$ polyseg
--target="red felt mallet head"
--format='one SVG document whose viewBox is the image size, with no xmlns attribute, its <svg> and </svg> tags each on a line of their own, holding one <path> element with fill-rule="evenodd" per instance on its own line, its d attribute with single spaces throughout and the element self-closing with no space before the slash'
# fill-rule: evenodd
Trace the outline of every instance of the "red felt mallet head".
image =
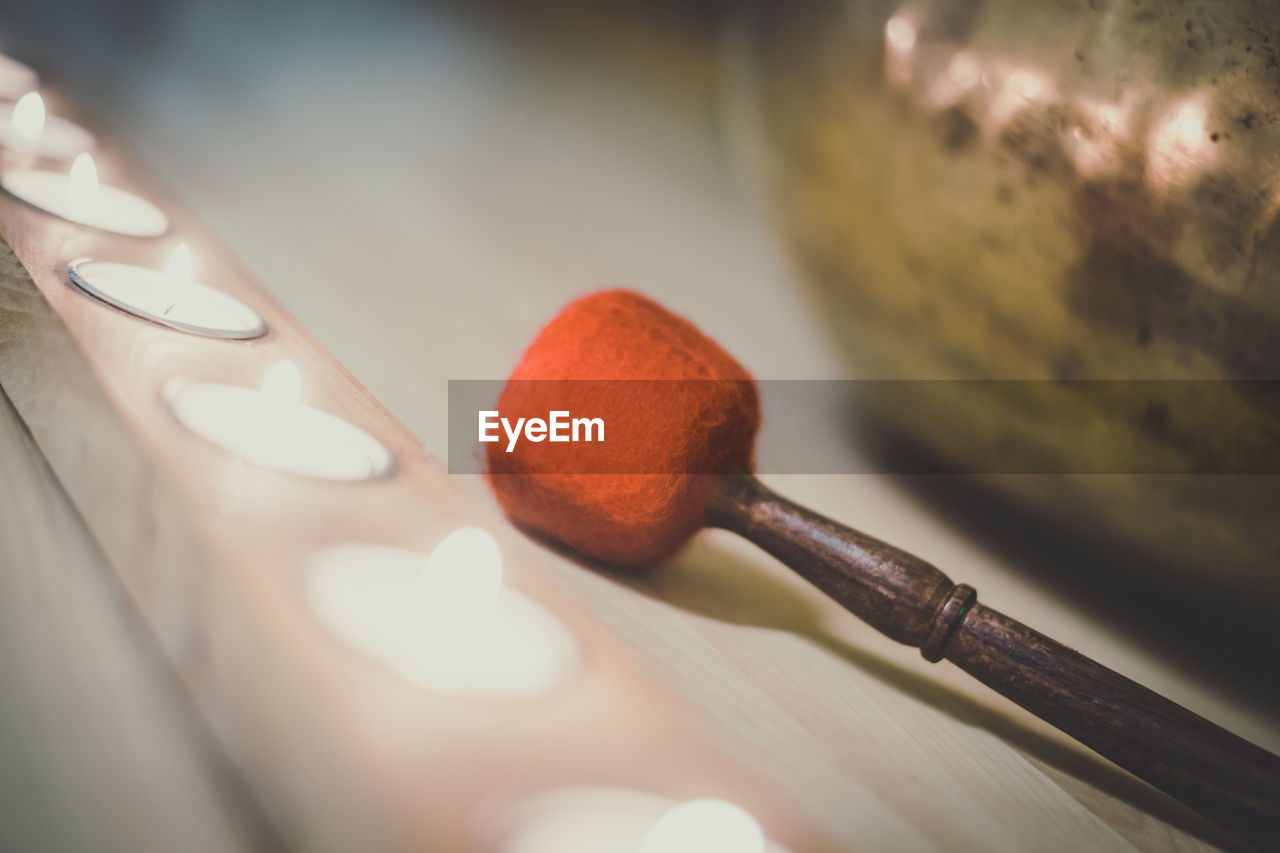
<svg viewBox="0 0 1280 853">
<path fill-rule="evenodd" d="M 751 375 L 726 352 L 689 322 L 636 292 L 614 290 L 591 294 L 568 305 L 538 334 L 509 378 L 497 405 L 502 417 L 546 417 L 549 411 L 562 410 L 603 419 L 606 431 L 604 443 L 561 445 L 521 442 L 509 453 L 503 440 L 486 446 L 490 481 L 505 512 L 516 521 L 593 558 L 620 565 L 644 565 L 674 554 L 705 522 L 712 472 L 749 471 L 760 418 L 758 397 Z M 609 471 L 613 473 L 568 473 L 564 455 L 568 447 L 584 464 L 571 470 Z M 590 380 L 578 383 L 546 380 Z"/>
</svg>

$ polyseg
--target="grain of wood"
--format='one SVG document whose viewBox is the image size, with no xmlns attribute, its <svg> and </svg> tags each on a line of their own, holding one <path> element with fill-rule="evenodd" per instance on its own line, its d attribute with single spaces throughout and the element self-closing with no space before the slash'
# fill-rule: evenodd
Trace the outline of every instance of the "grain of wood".
<svg viewBox="0 0 1280 853">
<path fill-rule="evenodd" d="M 0 392 L 0 585 L 0 849 L 46 853 L 166 853 L 179 849 L 193 853 L 234 853 L 271 849 L 271 837 L 261 824 L 240 782 L 221 758 L 71 504 L 5 396 Z"/>
</svg>

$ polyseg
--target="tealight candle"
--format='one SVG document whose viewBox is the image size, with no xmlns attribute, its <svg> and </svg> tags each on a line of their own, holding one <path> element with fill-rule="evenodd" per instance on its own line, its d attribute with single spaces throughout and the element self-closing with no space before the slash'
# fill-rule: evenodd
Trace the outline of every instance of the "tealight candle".
<svg viewBox="0 0 1280 853">
<path fill-rule="evenodd" d="M 258 314 L 238 300 L 194 279 L 191 255 L 186 243 L 180 243 L 175 249 L 165 270 L 84 258 L 73 261 L 68 266 L 68 276 L 71 282 L 87 294 L 128 314 L 181 331 L 208 337 L 243 340 L 259 337 L 267 331 L 266 324 Z"/>
<path fill-rule="evenodd" d="M 24 93 L 36 88 L 38 81 L 36 73 L 26 65 L 0 53 L 0 97 L 7 99 L 17 98 Z"/>
<path fill-rule="evenodd" d="M 505 805 L 502 809 L 482 812 L 478 823 L 482 844 L 496 853 L 714 853 L 788 853 L 787 848 L 767 839 L 758 822 L 749 813 L 733 803 L 717 799 L 699 799 L 682 802 L 645 791 L 606 786 L 579 786 L 553 789 Z"/>
<path fill-rule="evenodd" d="M 313 554 L 307 562 L 307 599 L 318 620 L 339 640 L 412 684 L 435 692 L 499 698 L 542 696 L 571 677 L 577 669 L 579 654 L 575 639 L 554 615 L 530 598 L 503 584 L 502 557 L 497 541 L 481 527 L 465 527 L 448 534 L 427 557 L 416 551 L 365 543 L 338 543 Z"/>
<path fill-rule="evenodd" d="M 0 108 L 0 145 L 19 152 L 52 159 L 69 160 L 94 147 L 94 139 L 88 131 L 70 121 L 55 115 L 47 114 L 44 102 L 39 93 L 33 91 L 25 94 L 14 104 Z"/>
<path fill-rule="evenodd" d="M 162 235 L 169 227 L 168 216 L 152 203 L 125 190 L 99 183 L 96 166 L 90 154 L 82 153 L 77 155 L 68 174 L 38 169 L 13 169 L 0 173 L 0 185 L 10 194 L 36 208 L 73 222 L 128 236 L 148 237 Z"/>
<path fill-rule="evenodd" d="M 394 458 L 389 450 L 365 431 L 336 416 L 302 403 L 301 375 L 293 361 L 279 361 L 266 372 L 261 389 L 176 378 L 165 385 L 164 397 L 177 420 L 198 436 L 252 464 L 272 470 L 337 481 L 356 481 L 376 478 L 392 470 Z"/>
</svg>

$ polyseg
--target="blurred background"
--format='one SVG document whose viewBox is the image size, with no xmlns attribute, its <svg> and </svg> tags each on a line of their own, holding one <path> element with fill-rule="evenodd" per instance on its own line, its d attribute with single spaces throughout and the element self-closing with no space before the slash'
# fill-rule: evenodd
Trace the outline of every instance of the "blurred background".
<svg viewBox="0 0 1280 853">
<path fill-rule="evenodd" d="M 447 380 L 505 377 L 536 330 L 569 299 L 605 285 L 638 288 L 692 319 L 762 379 L 1045 379 L 1033 398 L 1002 408 L 980 398 L 944 401 L 929 418 L 839 402 L 814 413 L 813 443 L 842 471 L 861 467 L 845 460 L 924 453 L 951 476 L 774 477 L 792 498 L 921 554 L 979 590 L 983 599 L 1268 748 L 1280 750 L 1280 632 L 1280 534 L 1276 476 L 984 476 L 964 463 L 975 442 L 1001 441 L 1051 472 L 1064 453 L 1195 454 L 1185 436 L 1210 433 L 1222 410 L 1180 408 L 1172 421 L 1155 400 L 1122 400 L 1086 412 L 1051 379 L 1278 379 L 1280 315 L 1276 100 L 1280 79 L 1269 36 L 1275 15 L 1247 4 L 1060 4 L 1032 11 L 1017 3 L 558 2 L 331 0 L 313 2 L 62 0 L 0 7 L 0 50 L 28 63 L 159 175 L 267 288 L 431 449 L 447 447 Z M 573 583 L 601 585 L 631 608 L 671 608 L 712 623 L 726 649 L 752 630 L 792 634 L 838 665 L 831 672 L 903 689 L 896 667 L 924 666 L 809 598 L 789 609 L 738 572 L 764 564 L 710 534 L 652 577 L 619 584 L 565 565 Z M 1203 838 L 1214 836 L 1202 823 L 1009 722 L 998 704 L 943 675 L 945 699 L 922 687 L 912 701 L 955 710 L 1023 751 L 1088 806 L 1096 788 Z M 1229 455 L 1274 454 L 1280 443 L 1273 404 L 1243 404 L 1256 444 L 1213 450 Z M 693 691 L 692 675 L 642 647 L 677 690 Z M 833 802 L 812 817 L 839 838 L 853 835 Z M 1066 417 L 1088 440 L 1034 428 Z"/>
</svg>

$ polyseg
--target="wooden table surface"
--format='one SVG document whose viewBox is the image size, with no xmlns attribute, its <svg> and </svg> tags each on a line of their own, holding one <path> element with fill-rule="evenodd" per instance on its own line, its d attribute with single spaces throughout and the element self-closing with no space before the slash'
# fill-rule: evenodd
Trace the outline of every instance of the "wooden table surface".
<svg viewBox="0 0 1280 853">
<path fill-rule="evenodd" d="M 539 325 L 573 296 L 606 285 L 634 286 L 696 321 L 760 378 L 837 378 L 841 373 L 726 151 L 724 125 L 702 87 L 678 93 L 531 41 L 503 36 L 415 7 L 338 5 L 320 19 L 240 31 L 235 13 L 185 6 L 172 20 L 172 66 L 123 65 L 93 83 L 119 96 L 100 117 L 169 182 L 190 208 L 379 399 L 430 447 L 444 451 L 447 379 L 504 377 Z M 801 817 L 852 850 L 1198 850 L 1219 838 L 1203 821 L 943 664 L 933 665 L 874 633 L 750 546 L 713 531 L 647 578 L 618 579 L 557 559 L 562 583 L 705 719 L 706 737 L 772 782 Z M 1129 619 L 1109 591 L 1073 586 L 1060 543 L 978 535 L 998 523 L 958 522 L 935 488 L 868 475 L 765 477 L 791 498 L 915 552 L 978 589 L 983 600 L 1273 751 L 1280 751 L 1280 684 L 1210 638 L 1181 637 L 1152 618 Z M 271 845 L 197 733 L 152 660 L 144 668 L 154 685 L 120 699 L 161 708 L 174 743 L 154 748 L 173 760 L 137 763 L 141 784 L 117 795 L 165 799 L 146 785 L 203 792 L 186 802 L 206 849 L 260 849 Z M 6 409 L 0 410 L 5 505 L 20 506 L 34 487 L 55 489 Z M 32 685 L 51 678 L 79 685 L 97 673 L 23 667 L 19 652 L 0 654 L 0 694 L 59 704 Z M 39 713 L 5 702 L 11 733 L 0 749 L 51 737 Z M 859 453 L 832 413 L 818 412 L 812 439 L 838 459 Z M 17 833 L 0 826 L 0 840 L 43 838 L 49 850 L 85 849 L 80 836 L 43 829 L 38 819 Z M 22 537 L 0 539 L 7 584 L 26 566 Z M 175 819 L 157 828 L 153 846 L 116 834 L 96 849 L 161 849 Z M 72 604 L 118 617 L 120 602 L 102 590 Z M 0 588 L 0 625 L 8 632 L 14 598 Z M 82 618 L 70 607 L 49 609 L 49 623 Z M 23 774 L 45 773 L 41 759 L 28 757 Z M 14 770 L 3 767 L 0 792 L 13 789 Z M 93 556 L 42 558 L 93 566 Z M 122 627 L 125 649 L 146 646 Z M 482 482 L 468 487 L 487 502 Z M 39 806 L 39 790 L 20 794 Z"/>
</svg>

